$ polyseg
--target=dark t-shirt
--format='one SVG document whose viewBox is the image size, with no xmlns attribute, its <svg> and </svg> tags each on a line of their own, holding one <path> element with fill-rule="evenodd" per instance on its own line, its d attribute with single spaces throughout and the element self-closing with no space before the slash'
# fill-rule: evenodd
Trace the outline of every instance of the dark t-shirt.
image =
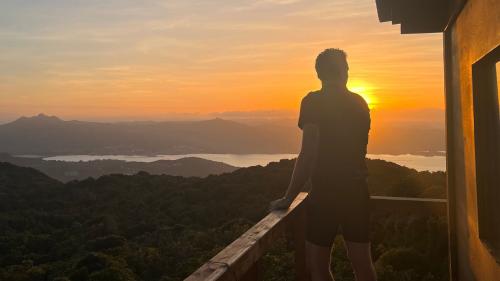
<svg viewBox="0 0 500 281">
<path fill-rule="evenodd" d="M 300 128 L 309 123 L 319 126 L 319 148 L 317 160 L 313 171 L 312 178 L 313 182 L 328 182 L 341 178 L 345 179 L 366 178 L 367 174 L 366 162 L 365 161 L 370 125 L 370 115 L 368 105 L 362 97 L 354 93 L 349 92 L 341 93 L 323 93 L 319 91 L 310 93 L 302 100 L 298 125 Z"/>
</svg>

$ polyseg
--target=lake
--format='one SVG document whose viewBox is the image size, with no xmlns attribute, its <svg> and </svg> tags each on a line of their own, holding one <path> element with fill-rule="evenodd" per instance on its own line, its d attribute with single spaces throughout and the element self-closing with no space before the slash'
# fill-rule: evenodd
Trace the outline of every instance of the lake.
<svg viewBox="0 0 500 281">
<path fill-rule="evenodd" d="M 71 155 L 48 157 L 42 159 L 47 160 L 54 160 L 71 162 L 101 160 L 119 160 L 133 162 L 151 162 L 159 160 L 175 160 L 187 157 L 196 157 L 214 161 L 223 162 L 230 165 L 238 167 L 246 167 L 258 165 L 264 166 L 271 162 L 279 161 L 281 159 L 291 159 L 296 157 L 296 154 L 183 154 L 181 155 L 159 155 L 155 156 L 125 155 Z M 374 159 L 380 159 L 392 162 L 420 171 L 445 171 L 446 167 L 446 160 L 445 156 L 427 156 L 407 154 L 399 155 L 375 154 L 369 154 L 367 158 Z"/>
</svg>

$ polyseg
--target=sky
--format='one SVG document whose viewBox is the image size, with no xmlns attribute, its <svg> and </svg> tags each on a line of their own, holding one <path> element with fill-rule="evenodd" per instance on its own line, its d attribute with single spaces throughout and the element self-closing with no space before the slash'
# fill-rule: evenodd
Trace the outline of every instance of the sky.
<svg viewBox="0 0 500 281">
<path fill-rule="evenodd" d="M 100 120 L 153 120 L 201 118 L 215 115 L 230 116 L 295 116 L 302 97 L 310 91 L 321 87 L 314 70 L 314 59 L 323 49 L 333 47 L 344 49 L 347 53 L 350 66 L 349 88 L 365 97 L 373 110 L 386 118 L 430 118 L 438 123 L 443 121 L 444 96 L 441 34 L 400 35 L 398 25 L 378 22 L 374 0 L 135 0 L 85 1 L 69 0 L 1 0 L 0 5 L 0 122 L 41 113 L 58 116 L 65 119 Z"/>
</svg>

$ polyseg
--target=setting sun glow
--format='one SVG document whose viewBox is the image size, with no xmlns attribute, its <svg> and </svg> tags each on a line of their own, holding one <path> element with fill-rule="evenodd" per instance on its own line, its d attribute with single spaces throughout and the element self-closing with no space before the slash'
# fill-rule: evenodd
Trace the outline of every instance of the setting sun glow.
<svg viewBox="0 0 500 281">
<path fill-rule="evenodd" d="M 358 94 L 364 98 L 364 99 L 367 103 L 370 109 L 374 108 L 377 103 L 377 99 L 373 91 L 373 87 L 369 86 L 365 83 L 356 81 L 351 82 L 348 83 L 348 87 L 350 91 Z"/>
</svg>

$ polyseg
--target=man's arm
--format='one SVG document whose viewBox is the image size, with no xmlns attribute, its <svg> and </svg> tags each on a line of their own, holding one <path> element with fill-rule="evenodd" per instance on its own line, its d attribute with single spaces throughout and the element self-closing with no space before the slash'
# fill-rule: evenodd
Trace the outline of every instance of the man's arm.
<svg viewBox="0 0 500 281">
<path fill-rule="evenodd" d="M 311 124 L 306 124 L 303 129 L 302 144 L 300 153 L 296 161 L 291 180 L 287 191 L 284 197 L 272 202 L 271 201 L 270 210 L 285 209 L 289 207 L 292 202 L 301 190 L 301 189 L 310 178 L 317 155 L 319 139 L 319 130 L 317 125 Z"/>
</svg>

